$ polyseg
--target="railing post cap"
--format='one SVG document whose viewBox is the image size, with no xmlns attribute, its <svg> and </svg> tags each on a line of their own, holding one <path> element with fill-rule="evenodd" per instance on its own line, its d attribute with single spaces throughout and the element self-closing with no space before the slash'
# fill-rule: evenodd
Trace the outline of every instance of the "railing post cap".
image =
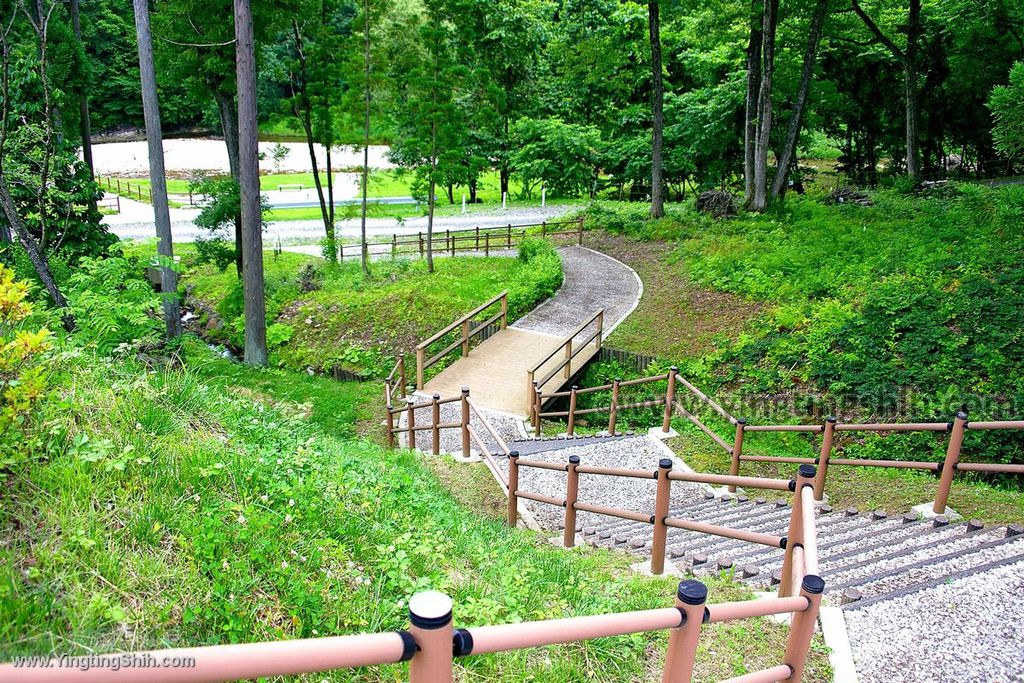
<svg viewBox="0 0 1024 683">
<path fill-rule="evenodd" d="M 811 478 L 815 477 L 817 471 L 815 466 L 809 463 L 805 463 L 800 465 L 798 469 L 799 475 L 806 478 Z"/>
<path fill-rule="evenodd" d="M 616 377 L 612 380 L 615 382 L 620 382 L 622 381 L 620 377 Z"/>
<path fill-rule="evenodd" d="M 461 388 L 461 393 L 465 395 L 470 393 L 470 390 L 468 386 L 464 386 L 462 387 Z"/>
<path fill-rule="evenodd" d="M 411 596 L 409 603 L 409 614 L 410 622 L 415 626 L 426 629 L 434 629 L 443 627 L 451 622 L 453 602 L 451 598 L 446 594 L 436 591 L 425 591 Z"/>
<path fill-rule="evenodd" d="M 574 465 L 578 465 L 580 462 L 580 457 L 577 455 L 573 455 L 569 457 L 569 463 Z"/>
<path fill-rule="evenodd" d="M 747 423 L 747 419 L 745 418 L 737 418 L 736 422 L 740 425 L 746 425 Z"/>
<path fill-rule="evenodd" d="M 662 469 L 671 469 L 673 466 L 673 461 L 669 458 L 662 458 L 659 462 L 659 467 Z"/>
<path fill-rule="evenodd" d="M 510 450 L 508 457 L 511 458 L 517 458 L 521 455 L 520 454 L 517 450 L 512 450 L 511 452 Z"/>
<path fill-rule="evenodd" d="M 673 366 L 670 366 L 670 371 L 672 371 L 674 373 L 678 373 L 679 368 L 675 365 L 671 365 Z"/>
<path fill-rule="evenodd" d="M 804 576 L 801 586 L 802 590 L 811 594 L 819 594 L 823 593 L 825 586 L 825 582 L 822 577 L 813 574 L 809 574 Z"/>
<path fill-rule="evenodd" d="M 834 424 L 837 423 L 837 418 L 833 416 L 829 416 L 826 420 L 826 422 Z"/>
<path fill-rule="evenodd" d="M 958 411 L 955 416 L 957 420 L 967 421 L 968 417 L 967 413 L 963 411 Z"/>
<path fill-rule="evenodd" d="M 708 591 L 707 587 L 700 581 L 691 579 L 682 581 L 678 585 L 677 595 L 680 601 L 688 605 L 702 605 L 706 602 Z"/>
<path fill-rule="evenodd" d="M 432 396 L 433 400 L 437 401 L 440 400 L 441 397 L 439 393 L 434 393 Z"/>
</svg>

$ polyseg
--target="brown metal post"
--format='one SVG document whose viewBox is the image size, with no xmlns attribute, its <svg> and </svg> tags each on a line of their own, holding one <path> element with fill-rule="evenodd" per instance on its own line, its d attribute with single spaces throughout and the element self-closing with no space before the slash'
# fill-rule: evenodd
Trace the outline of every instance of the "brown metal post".
<svg viewBox="0 0 1024 683">
<path fill-rule="evenodd" d="M 546 221 L 542 221 L 541 227 L 542 229 L 542 239 L 546 237 Z"/>
<path fill-rule="evenodd" d="M 574 385 L 571 387 L 568 414 L 567 436 L 572 437 L 574 434 L 575 418 L 575 414 L 577 403 L 577 393 L 578 387 Z"/>
<path fill-rule="evenodd" d="M 405 398 L 407 390 L 407 382 L 404 355 L 399 357 L 399 372 L 401 397 Z"/>
<path fill-rule="evenodd" d="M 816 468 L 809 464 L 802 464 L 798 469 L 798 475 L 795 481 L 790 523 L 786 538 L 785 554 L 779 591 L 779 597 L 788 597 L 796 594 L 797 587 L 792 582 L 793 551 L 798 546 L 802 548 L 803 530 L 803 520 L 801 498 L 801 491 L 806 486 L 813 486 L 813 481 L 816 474 Z"/>
<path fill-rule="evenodd" d="M 464 320 L 462 324 L 462 357 L 468 356 L 470 351 L 469 345 L 470 329 L 470 324 L 469 320 Z"/>
<path fill-rule="evenodd" d="M 417 390 L 423 390 L 424 381 L 425 349 L 421 348 L 416 348 L 417 366 Z"/>
<path fill-rule="evenodd" d="M 508 305 L 507 300 L 507 293 L 502 295 L 501 300 L 501 324 L 500 329 L 505 330 L 507 326 Z"/>
<path fill-rule="evenodd" d="M 470 388 L 463 386 L 461 389 L 461 437 L 462 457 L 469 457 L 471 453 L 469 425 L 470 427 L 470 409 L 469 400 Z"/>
<path fill-rule="evenodd" d="M 742 450 L 744 437 L 744 429 L 747 422 L 743 419 L 737 420 L 730 469 L 730 476 L 738 476 L 740 469 L 740 458 L 742 454 Z M 736 493 L 736 486 L 730 485 L 727 490 L 731 493 Z"/>
<path fill-rule="evenodd" d="M 391 404 L 389 400 L 386 404 L 386 418 L 387 444 L 389 449 L 393 449 L 395 446 L 394 421 L 394 417 Z"/>
<path fill-rule="evenodd" d="M 662 683 L 691 683 L 701 627 L 706 609 L 707 587 L 698 580 L 688 580 L 680 582 L 677 593 L 676 606 L 685 615 L 680 626 L 670 631 Z"/>
<path fill-rule="evenodd" d="M 953 423 L 940 479 L 939 486 L 933 508 L 934 514 L 945 514 L 949 495 L 953 479 L 959 460 L 965 432 L 967 425 L 967 415 L 963 412 L 958 412 Z"/>
<path fill-rule="evenodd" d="M 519 470 L 518 463 L 519 452 L 514 450 L 509 453 L 508 460 L 508 507 L 507 514 L 509 526 L 514 527 L 516 526 L 518 514 L 516 493 L 518 489 Z"/>
<path fill-rule="evenodd" d="M 791 668 L 791 676 L 785 680 L 790 683 L 799 683 L 802 678 L 807 657 L 809 652 L 825 584 L 822 578 L 816 575 L 806 575 L 803 579 L 800 595 L 808 599 L 808 606 L 806 610 L 794 613 L 783 661 Z"/>
<path fill-rule="evenodd" d="M 620 387 L 619 386 L 621 379 L 619 378 L 614 378 L 612 386 L 611 403 L 609 414 L 608 431 L 608 436 L 614 436 L 616 427 L 617 411 Z"/>
<path fill-rule="evenodd" d="M 393 261 L 396 257 L 397 253 L 397 234 L 393 234 L 391 254 Z"/>
<path fill-rule="evenodd" d="M 424 242 L 422 233 L 418 231 L 417 236 L 418 234 L 419 252 L 420 258 L 423 258 L 424 254 Z"/>
<path fill-rule="evenodd" d="M 667 537 L 667 528 L 665 521 L 669 513 L 671 481 L 669 476 L 673 463 L 671 459 L 664 458 L 659 461 L 659 469 L 657 473 L 657 483 L 654 516 L 651 563 L 650 567 L 652 574 L 660 575 L 664 572 L 665 552 Z"/>
<path fill-rule="evenodd" d="M 407 447 L 411 449 L 416 448 L 415 435 L 415 412 L 413 407 L 415 402 L 413 398 L 410 397 L 406 399 L 407 403 Z"/>
<path fill-rule="evenodd" d="M 409 674 L 410 683 L 453 683 L 453 649 L 452 600 L 445 594 L 433 591 L 414 594 L 409 602 L 409 614 L 410 626 L 409 631 L 419 649 L 410 661 Z"/>
<path fill-rule="evenodd" d="M 480 242 L 480 230 L 479 226 L 476 226 L 475 231 L 475 249 L 479 252 Z"/>
<path fill-rule="evenodd" d="M 676 388 L 676 379 L 678 372 L 678 367 L 672 365 L 667 377 L 668 383 L 662 428 L 662 432 L 668 434 L 671 428 L 671 420 L 674 404 Z"/>
<path fill-rule="evenodd" d="M 440 430 L 439 426 L 440 422 L 440 395 L 436 393 L 432 397 L 432 403 L 431 407 L 432 413 L 432 427 L 431 431 L 432 439 L 432 455 L 440 455 Z"/>
<path fill-rule="evenodd" d="M 565 342 L 564 353 L 565 358 L 564 363 L 563 378 L 567 380 L 571 377 L 572 355 L 573 349 L 572 338 L 570 338 Z"/>
<path fill-rule="evenodd" d="M 578 243 L 581 247 L 583 243 L 584 225 L 584 219 L 581 217 L 579 220 L 579 227 Z"/>
<path fill-rule="evenodd" d="M 814 483 L 814 493 L 815 500 L 821 501 L 823 498 L 825 482 L 832 449 L 835 427 L 838 420 L 834 417 L 829 417 L 826 421 L 823 432 L 823 439 L 819 459 L 817 472 Z"/>
<path fill-rule="evenodd" d="M 535 426 L 535 436 L 541 436 L 542 430 L 542 419 L 541 415 L 542 409 L 542 393 L 540 388 L 534 384 L 534 399 L 536 423 Z"/>
<path fill-rule="evenodd" d="M 447 234 L 450 241 L 450 254 L 453 258 L 455 255 L 455 238 L 450 235 L 450 230 L 446 230 L 446 234 Z"/>
<path fill-rule="evenodd" d="M 511 224 L 508 224 L 507 229 L 507 249 L 511 249 L 512 244 L 511 237 L 512 233 Z"/>
<path fill-rule="evenodd" d="M 578 486 L 579 476 L 576 469 L 580 462 L 579 456 L 574 455 L 569 457 L 569 463 L 567 467 L 567 484 L 566 503 L 564 519 L 563 545 L 567 548 L 574 548 L 576 528 L 576 511 L 575 507 L 578 497 Z"/>
<path fill-rule="evenodd" d="M 485 233 L 485 256 L 489 257 L 490 243 L 489 233 Z"/>
</svg>

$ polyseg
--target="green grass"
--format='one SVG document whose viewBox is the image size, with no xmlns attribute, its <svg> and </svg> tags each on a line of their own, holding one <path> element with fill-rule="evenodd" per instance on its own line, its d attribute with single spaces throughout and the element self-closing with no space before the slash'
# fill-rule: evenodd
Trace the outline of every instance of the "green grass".
<svg viewBox="0 0 1024 683">
<path fill-rule="evenodd" d="M 629 574 L 627 555 L 601 550 L 555 548 L 533 532 L 515 529 L 460 502 L 442 486 L 423 457 L 347 437 L 362 409 L 335 414 L 329 411 L 365 396 L 363 388 L 274 371 L 243 368 L 214 357 L 198 343 L 185 343 L 185 369 L 143 367 L 129 357 L 110 360 L 71 350 L 54 359 L 52 378 L 56 394 L 39 415 L 50 437 L 45 455 L 8 474 L 0 510 L 5 542 L 0 548 L 0 661 L 16 655 L 62 653 L 76 654 L 394 630 L 406 627 L 407 597 L 420 590 L 437 589 L 453 595 L 457 627 L 670 606 L 675 581 Z M 667 638 L 660 632 L 458 661 L 460 680 L 606 681 L 647 680 L 658 667 Z M 710 626 L 703 630 L 698 680 L 716 680 L 779 662 L 787 629 L 762 618 L 732 625 Z M 394 681 L 406 675 L 404 665 L 318 674 L 315 680 Z M 709 580 L 712 601 L 749 598 L 749 592 L 723 577 Z M 823 648 L 816 644 L 809 680 L 830 680 Z"/>
<path fill-rule="evenodd" d="M 357 262 L 349 261 L 336 265 L 327 264 L 320 258 L 285 252 L 278 256 L 266 251 L 264 258 L 271 361 L 278 366 L 301 370 L 311 367 L 325 371 L 342 368 L 370 376 L 388 372 L 397 353 L 411 353 L 419 342 L 504 290 L 508 290 L 509 320 L 515 319 L 555 292 L 562 280 L 560 259 L 549 247 L 528 261 L 506 257 L 436 257 L 434 274 L 428 272 L 425 260 L 380 261 L 371 263 L 371 279 L 365 279 Z M 200 324 L 210 340 L 241 347 L 243 331 L 241 286 L 232 268 L 222 272 L 209 265 L 196 265 L 194 248 L 184 245 L 180 250 L 184 267 L 180 282 L 200 305 Z M 135 244 L 131 253 L 144 256 L 156 250 L 152 242 Z"/>
</svg>

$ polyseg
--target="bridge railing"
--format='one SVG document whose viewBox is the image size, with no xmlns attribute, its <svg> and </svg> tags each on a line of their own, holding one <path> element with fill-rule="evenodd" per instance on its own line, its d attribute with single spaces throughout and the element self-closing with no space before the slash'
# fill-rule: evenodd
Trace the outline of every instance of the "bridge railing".
<svg viewBox="0 0 1024 683">
<path fill-rule="evenodd" d="M 508 307 L 506 290 L 484 303 L 417 345 L 416 350 L 416 387 L 421 390 L 424 385 L 425 371 L 457 349 L 461 349 L 462 358 L 470 354 L 470 343 L 475 337 L 479 336 L 492 324 L 500 321 L 500 329 L 504 330 L 507 326 Z M 431 345 L 453 339 L 446 347 L 430 356 L 426 357 Z M 481 314 L 498 306 L 498 312 L 481 321 L 475 319 Z"/>
<path fill-rule="evenodd" d="M 597 352 L 603 343 L 604 309 L 599 309 L 564 338 L 562 342 L 555 346 L 549 354 L 528 370 L 527 377 L 527 398 L 526 405 L 530 406 L 530 417 L 535 423 L 542 408 L 537 402 L 541 389 L 552 379 L 561 373 L 563 380 L 571 379 L 574 369 L 573 361 L 593 343 Z M 580 369 L 578 364 L 575 369 Z"/>
<path fill-rule="evenodd" d="M 384 385 L 385 405 L 389 408 L 394 405 L 397 400 L 405 398 L 407 390 L 407 381 L 405 363 L 405 359 L 403 355 L 399 355 L 391 371 L 386 377 L 384 381 Z"/>
</svg>

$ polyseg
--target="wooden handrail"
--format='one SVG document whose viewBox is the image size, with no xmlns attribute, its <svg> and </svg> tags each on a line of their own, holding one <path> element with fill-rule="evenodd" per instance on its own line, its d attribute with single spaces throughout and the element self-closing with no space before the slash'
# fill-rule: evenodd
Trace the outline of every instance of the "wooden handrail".
<svg viewBox="0 0 1024 683">
<path fill-rule="evenodd" d="M 468 355 L 470 340 L 481 333 L 488 325 L 500 320 L 502 329 L 507 328 L 507 299 L 508 291 L 506 290 L 477 307 L 427 339 L 419 343 L 416 348 L 417 366 L 417 389 L 422 389 L 424 385 L 424 371 L 457 348 L 461 346 L 463 355 Z M 454 342 L 428 360 L 426 357 L 426 349 L 431 345 L 461 327 L 462 335 Z M 479 314 L 498 303 L 502 304 L 500 312 L 475 328 L 470 329 L 470 322 Z"/>
<path fill-rule="evenodd" d="M 527 405 L 531 406 L 531 413 L 538 413 L 535 409 L 538 397 L 534 395 L 534 387 L 542 387 L 561 371 L 566 381 L 571 376 L 572 362 L 590 343 L 596 341 L 596 346 L 599 351 L 602 345 L 604 309 L 599 309 L 588 319 L 578 326 L 558 344 L 553 349 L 545 358 L 535 364 L 527 373 Z M 564 354 L 563 360 L 538 381 L 536 376 L 540 369 L 551 361 L 560 351 Z M 585 340 L 580 343 L 574 344 L 574 338 L 596 322 L 596 330 Z M 535 415 L 530 415 L 535 419 L 538 427 L 540 418 Z"/>
</svg>

